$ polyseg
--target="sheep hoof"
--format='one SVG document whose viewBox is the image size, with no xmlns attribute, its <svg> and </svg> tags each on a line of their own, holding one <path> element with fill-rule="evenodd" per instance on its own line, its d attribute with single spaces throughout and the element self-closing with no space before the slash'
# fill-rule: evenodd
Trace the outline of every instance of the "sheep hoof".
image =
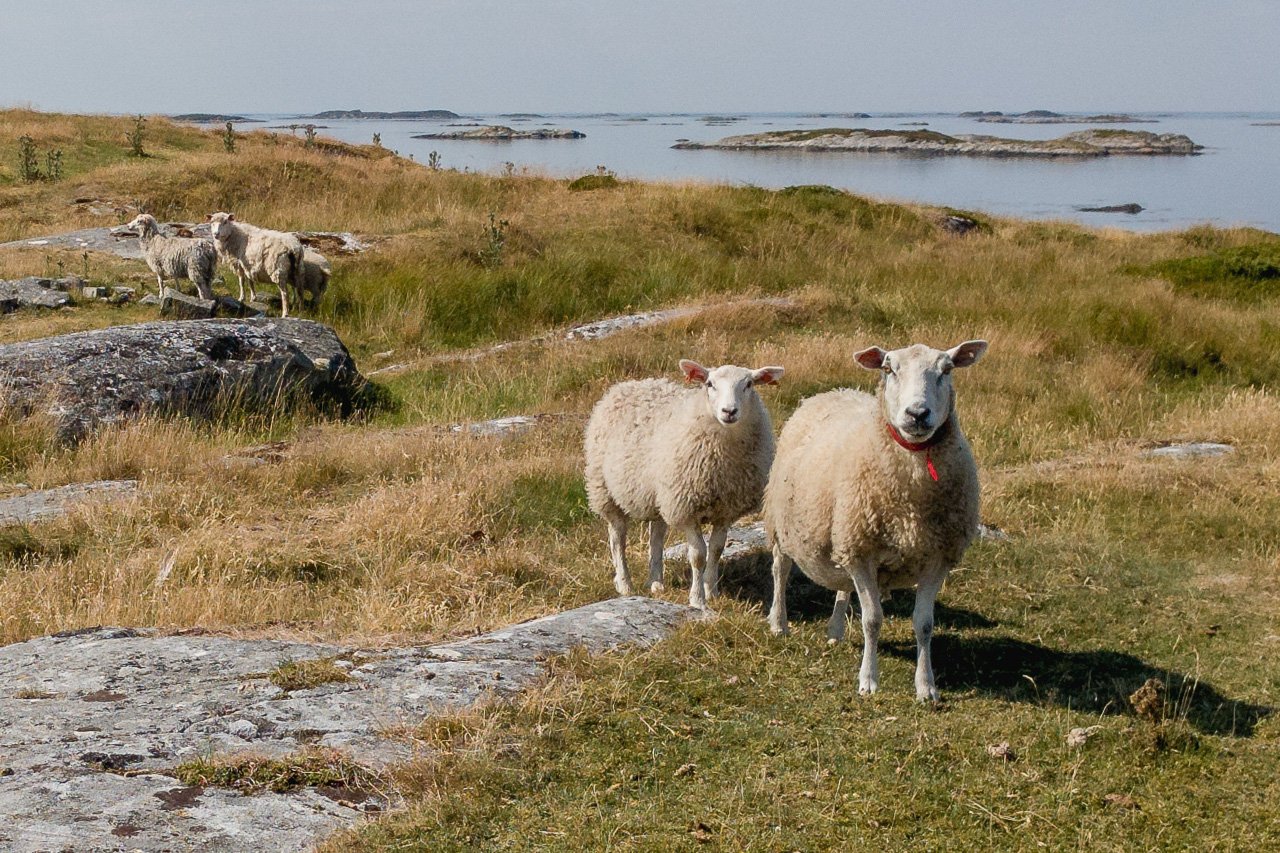
<svg viewBox="0 0 1280 853">
<path fill-rule="evenodd" d="M 872 683 L 860 686 L 859 691 L 859 695 L 870 695 L 878 692 L 878 684 Z"/>
<path fill-rule="evenodd" d="M 936 687 L 931 687 L 927 689 L 917 691 L 916 701 L 922 703 L 936 703 L 940 701 L 940 695 Z"/>
<path fill-rule="evenodd" d="M 770 632 L 775 636 L 787 637 L 791 634 L 789 626 L 770 626 Z"/>
<path fill-rule="evenodd" d="M 624 583 L 615 581 L 615 587 L 620 596 L 630 596 L 634 595 L 634 589 L 630 583 Z"/>
<path fill-rule="evenodd" d="M 665 585 L 661 582 L 654 582 L 650 584 L 650 592 L 653 594 L 657 594 L 665 592 Z"/>
<path fill-rule="evenodd" d="M 827 642 L 828 646 L 835 646 L 839 644 L 840 640 L 837 638 L 831 637 L 833 638 L 828 638 Z"/>
</svg>

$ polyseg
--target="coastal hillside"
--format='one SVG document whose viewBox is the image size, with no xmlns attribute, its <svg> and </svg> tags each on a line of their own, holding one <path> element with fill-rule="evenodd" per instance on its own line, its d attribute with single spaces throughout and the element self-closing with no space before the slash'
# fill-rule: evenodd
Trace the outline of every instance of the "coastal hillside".
<svg viewBox="0 0 1280 853">
<path fill-rule="evenodd" d="M 156 288 L 143 261 L 39 241 L 79 229 L 120 226 L 146 211 L 164 222 L 195 224 L 217 210 L 277 230 L 354 234 L 355 242 L 326 250 L 333 278 L 321 302 L 297 314 L 333 328 L 369 386 L 342 405 L 236 400 L 195 415 L 151 410 L 68 443 L 43 418 L 0 407 L 0 499 L 77 483 L 137 481 L 123 499 L 86 503 L 55 519 L 0 527 L 0 644 L 99 626 L 339 645 L 362 653 L 448 641 L 614 597 L 604 525 L 586 508 L 581 434 L 592 405 L 615 381 L 679 375 L 678 360 L 787 368 L 778 386 L 761 392 L 778 429 L 804 398 L 839 386 L 873 390 L 878 377 L 851 362 L 857 349 L 990 340 L 985 359 L 956 380 L 959 416 L 978 463 L 986 534 L 940 593 L 933 655 L 942 702 L 915 704 L 910 594 L 887 602 L 878 695 L 858 696 L 859 642 L 826 645 L 832 592 L 792 579 L 792 637 L 767 632 L 768 557 L 750 552 L 726 565 L 714 618 L 689 622 L 654 647 L 555 656 L 549 680 L 515 698 L 432 719 L 385 721 L 415 759 L 392 769 L 314 752 L 292 764 L 183 767 L 192 788 L 331 785 L 322 768 L 388 793 L 403 807 L 330 838 L 323 850 L 837 849 L 871 842 L 887 849 L 1136 849 L 1269 849 L 1280 845 L 1276 652 L 1280 507 L 1280 236 L 1260 230 L 1201 228 L 1144 235 L 892 202 L 815 185 L 780 188 L 619 180 L 610 173 L 565 177 L 465 173 L 405 159 L 389 149 L 267 129 L 202 129 L 156 117 L 78 116 L 0 111 L 0 244 L 0 278 L 83 278 L 64 308 L 20 308 L 0 316 L 0 345 L 158 319 L 137 297 Z M 668 559 L 666 600 L 687 600 L 687 564 Z M 40 685 L 3 686 L 14 701 L 42 702 Z M 110 301 L 85 296 L 88 286 L 135 292 Z M 213 290 L 234 296 L 235 278 L 224 265 Z M 638 534 L 629 553 L 634 572 L 648 553 Z"/>
</svg>

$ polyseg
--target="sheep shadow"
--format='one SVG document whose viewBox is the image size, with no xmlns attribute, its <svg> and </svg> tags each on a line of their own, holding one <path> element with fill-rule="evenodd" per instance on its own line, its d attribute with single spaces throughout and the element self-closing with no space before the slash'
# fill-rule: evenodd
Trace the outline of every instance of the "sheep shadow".
<svg viewBox="0 0 1280 853">
<path fill-rule="evenodd" d="M 962 636 L 943 633 L 933 638 L 935 676 L 940 689 L 958 692 L 974 690 L 981 695 L 1008 701 L 1058 705 L 1075 711 L 1117 715 L 1134 715 L 1129 697 L 1152 678 L 1166 685 L 1165 717 L 1182 717 L 1198 731 L 1205 734 L 1253 737 L 1257 724 L 1275 712 L 1275 708 L 1230 698 L 1209 683 L 1187 674 L 1151 665 L 1136 656 L 1107 649 L 1087 651 L 1059 650 L 1005 636 Z M 881 644 L 882 653 L 914 662 L 917 654 L 914 643 L 890 642 Z"/>
<path fill-rule="evenodd" d="M 1054 705 L 1080 712 L 1134 716 L 1129 697 L 1151 679 L 1158 679 L 1166 686 L 1166 715 L 1183 718 L 1200 733 L 1252 737 L 1258 724 L 1277 709 L 1230 698 L 1209 683 L 1188 674 L 1154 666 L 1133 655 L 1106 649 L 1079 651 L 1053 648 L 1004 636 L 949 633 L 996 628 L 1000 624 L 982 614 L 937 603 L 934 622 L 942 631 L 933 638 L 935 677 L 940 690 L 956 693 L 975 691 L 979 695 L 1004 701 Z M 721 583 L 724 594 L 768 608 L 773 594 L 769 555 L 752 554 L 725 561 Z M 830 616 L 835 594 L 793 570 L 788 587 L 788 610 L 792 622 L 825 622 Z M 884 604 L 886 617 L 910 620 L 915 594 L 899 589 Z M 881 654 L 915 663 L 915 641 L 882 641 Z M 856 606 L 850 618 L 858 619 Z"/>
</svg>

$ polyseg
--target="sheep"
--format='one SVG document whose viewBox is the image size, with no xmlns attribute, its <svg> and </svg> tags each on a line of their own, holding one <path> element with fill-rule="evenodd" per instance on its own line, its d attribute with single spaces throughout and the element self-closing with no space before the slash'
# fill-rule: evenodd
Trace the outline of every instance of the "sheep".
<svg viewBox="0 0 1280 853">
<path fill-rule="evenodd" d="M 205 239 L 162 235 L 158 221 L 151 215 L 143 213 L 127 224 L 126 228 L 137 231 L 145 260 L 157 279 L 159 295 L 163 296 L 166 279 L 188 279 L 194 284 L 201 298 L 212 299 L 212 281 L 217 265 L 217 252 L 212 241 Z"/>
<path fill-rule="evenodd" d="M 679 362 L 686 381 L 700 383 L 698 389 L 684 389 L 665 378 L 630 381 L 613 385 L 595 406 L 585 431 L 586 487 L 591 509 L 607 521 L 616 590 L 624 596 L 634 593 L 625 559 L 627 520 L 650 521 L 649 591 L 663 591 L 663 542 L 670 526 L 685 530 L 692 573 L 689 601 L 694 608 L 705 609 L 707 598 L 717 596 L 719 561 L 731 522 L 759 508 L 775 447 L 770 418 L 754 386 L 777 383 L 784 369 L 777 366 L 749 369 L 728 364 L 711 370 L 688 359 Z M 702 536 L 701 524 L 711 524 L 710 549 Z"/>
<path fill-rule="evenodd" d="M 949 571 L 956 566 L 978 532 L 979 486 L 975 464 L 956 415 L 951 369 L 973 365 L 987 349 L 987 342 L 976 339 L 942 352 L 920 344 L 890 352 L 874 346 L 853 356 L 861 367 L 884 372 L 877 395 L 841 388 L 806 399 L 784 426 L 764 499 L 765 534 L 773 553 L 774 595 L 768 619 L 772 633 L 787 635 L 786 583 L 794 560 L 813 581 L 838 591 L 827 634 L 832 644 L 843 638 L 852 592 L 856 591 L 861 607 L 864 647 L 859 677 L 860 694 L 876 693 L 878 686 L 877 645 L 883 618 L 880 596 L 891 589 L 917 587 L 913 621 L 918 647 L 915 681 L 917 701 L 938 700 L 931 659 L 934 601 Z"/>
<path fill-rule="evenodd" d="M 317 305 L 327 289 L 332 271 L 327 259 L 318 253 L 304 246 L 302 291 L 300 297 L 309 299 L 312 305 Z"/>
<path fill-rule="evenodd" d="M 244 301 L 244 280 L 249 279 L 251 300 L 256 298 L 255 282 L 272 282 L 279 288 L 281 297 L 281 317 L 288 316 L 288 287 L 300 293 L 303 286 L 303 246 L 296 236 L 290 233 L 269 230 L 237 221 L 234 214 L 220 212 L 207 216 L 219 255 L 224 262 L 231 266 L 239 282 L 239 299 Z"/>
</svg>

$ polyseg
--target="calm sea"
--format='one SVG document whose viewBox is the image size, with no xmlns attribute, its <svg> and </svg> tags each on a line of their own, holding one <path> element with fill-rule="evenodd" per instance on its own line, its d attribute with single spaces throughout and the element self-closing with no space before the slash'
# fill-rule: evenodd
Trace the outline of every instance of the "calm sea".
<svg viewBox="0 0 1280 853">
<path fill-rule="evenodd" d="M 435 150 L 446 168 L 499 173 L 511 162 L 515 169 L 561 177 L 579 176 L 603 166 L 625 179 L 705 181 L 776 188 L 801 184 L 825 184 L 888 200 L 911 200 L 997 214 L 1040 219 L 1070 219 L 1091 225 L 1143 230 L 1181 228 L 1196 224 L 1248 225 L 1280 233 L 1280 127 L 1260 124 L 1280 121 L 1280 113 L 1177 113 L 1173 114 L 1131 114 L 1154 122 L 1126 125 L 1050 124 L 987 124 L 949 114 L 879 114 L 864 119 L 792 114 L 724 114 L 731 122 L 708 121 L 709 116 L 644 114 L 504 116 L 476 115 L 449 121 L 325 120 L 319 133 L 349 142 L 368 143 L 379 132 L 383 145 L 424 163 Z M 1184 133 L 1206 149 L 1194 157 L 1112 157 L 1083 160 L 1000 159 L 821 152 L 737 152 L 672 150 L 676 140 L 714 141 L 725 136 L 772 130 L 821 127 L 926 128 L 948 134 L 978 133 L 1012 138 L 1043 139 L 1090 127 L 1124 127 L 1161 133 Z M 559 127 L 585 132 L 585 139 L 501 142 L 417 140 L 412 135 L 458 129 L 470 124 L 504 124 L 517 128 Z M 1145 209 L 1139 214 L 1083 213 L 1076 208 L 1138 203 Z M 257 116 L 273 126 L 302 120 L 285 116 Z"/>
</svg>

